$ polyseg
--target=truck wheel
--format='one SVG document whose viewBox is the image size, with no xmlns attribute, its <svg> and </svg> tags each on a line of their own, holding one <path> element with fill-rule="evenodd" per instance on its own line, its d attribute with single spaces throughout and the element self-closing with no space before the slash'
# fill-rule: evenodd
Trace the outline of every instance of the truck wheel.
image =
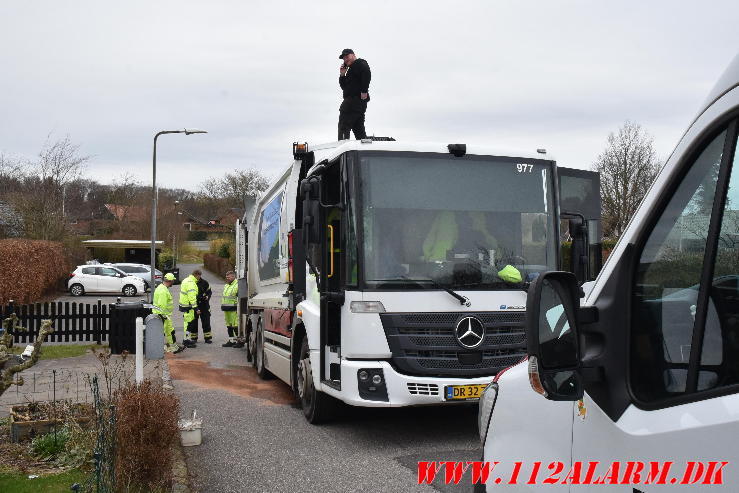
<svg viewBox="0 0 739 493">
<path fill-rule="evenodd" d="M 84 287 L 80 284 L 73 284 L 70 288 L 70 294 L 73 296 L 82 296 L 85 292 Z"/>
<path fill-rule="evenodd" d="M 271 373 L 264 367 L 264 333 L 261 318 L 260 318 L 255 335 L 255 346 L 254 363 L 257 373 L 260 378 L 265 380 L 271 378 Z"/>
<path fill-rule="evenodd" d="M 312 424 L 320 424 L 331 420 L 335 415 L 339 405 L 339 401 L 328 395 L 317 390 L 314 385 L 312 367 L 309 356 L 308 339 L 306 335 L 302 340 L 300 352 L 300 358 L 296 367 L 296 375 L 294 375 L 294 379 L 297 383 L 298 396 L 305 416 L 308 422 Z"/>
<path fill-rule="evenodd" d="M 132 285 L 125 285 L 122 290 L 123 295 L 128 297 L 135 296 L 137 292 L 136 287 Z"/>
</svg>

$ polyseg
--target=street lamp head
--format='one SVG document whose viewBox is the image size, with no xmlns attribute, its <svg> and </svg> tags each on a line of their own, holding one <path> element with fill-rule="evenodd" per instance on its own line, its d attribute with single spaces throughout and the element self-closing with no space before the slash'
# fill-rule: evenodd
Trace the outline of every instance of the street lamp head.
<svg viewBox="0 0 739 493">
<path fill-rule="evenodd" d="M 198 129 L 191 128 L 189 129 L 187 128 L 183 130 L 186 135 L 195 134 L 201 134 L 208 133 L 207 131 Z"/>
</svg>

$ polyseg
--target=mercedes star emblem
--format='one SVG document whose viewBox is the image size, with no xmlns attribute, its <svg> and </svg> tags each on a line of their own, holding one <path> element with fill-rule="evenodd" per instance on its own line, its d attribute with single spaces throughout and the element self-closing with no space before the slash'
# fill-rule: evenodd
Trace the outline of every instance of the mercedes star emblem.
<svg viewBox="0 0 739 493">
<path fill-rule="evenodd" d="M 474 349 L 481 345 L 484 339 L 485 331 L 484 326 L 480 320 L 474 317 L 469 316 L 461 319 L 457 324 L 454 332 L 457 340 L 462 347 L 469 349 Z"/>
</svg>

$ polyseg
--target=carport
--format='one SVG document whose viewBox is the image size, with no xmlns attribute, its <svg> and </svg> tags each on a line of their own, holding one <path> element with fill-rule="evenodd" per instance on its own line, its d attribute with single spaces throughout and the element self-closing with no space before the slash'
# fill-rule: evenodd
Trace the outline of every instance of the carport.
<svg viewBox="0 0 739 493">
<path fill-rule="evenodd" d="M 102 261 L 150 264 L 150 250 L 151 244 L 150 240 L 120 240 L 113 239 L 109 240 L 86 240 L 81 243 L 86 248 L 92 259 L 99 259 Z M 155 253 L 158 261 L 158 257 L 164 242 L 162 241 L 156 241 L 156 248 Z"/>
</svg>

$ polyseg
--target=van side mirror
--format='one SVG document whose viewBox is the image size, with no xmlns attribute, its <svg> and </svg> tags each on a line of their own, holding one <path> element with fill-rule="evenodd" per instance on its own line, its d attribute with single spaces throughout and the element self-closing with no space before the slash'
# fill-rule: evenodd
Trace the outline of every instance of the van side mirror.
<svg viewBox="0 0 739 493">
<path fill-rule="evenodd" d="M 531 284 L 528 295 L 526 317 L 527 350 L 529 357 L 529 378 L 533 389 L 550 400 L 573 401 L 583 398 L 583 388 L 580 367 L 579 330 L 577 324 L 577 314 L 579 307 L 579 286 L 575 275 L 569 272 L 547 272 L 542 274 Z"/>
</svg>

